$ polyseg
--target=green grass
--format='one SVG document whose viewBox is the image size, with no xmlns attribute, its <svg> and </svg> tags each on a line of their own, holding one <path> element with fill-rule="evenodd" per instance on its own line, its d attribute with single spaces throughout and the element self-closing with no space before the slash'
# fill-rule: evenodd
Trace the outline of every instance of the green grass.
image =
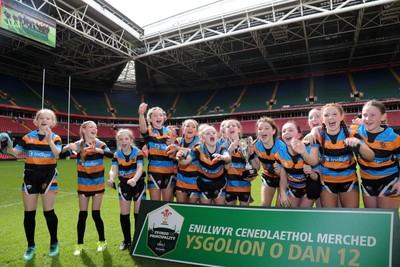
<svg viewBox="0 0 400 267">
<path fill-rule="evenodd" d="M 22 176 L 24 165 L 24 161 L 0 161 L 0 179 L 1 183 L 0 192 L 0 214 L 1 218 L 0 237 L 0 266 L 92 266 L 155 266 L 159 267 L 168 266 L 183 266 L 181 264 L 130 256 L 128 251 L 119 252 L 119 246 L 123 239 L 119 221 L 119 206 L 116 191 L 107 187 L 101 208 L 101 212 L 105 227 L 105 233 L 108 245 L 107 251 L 100 253 L 96 252 L 96 245 L 98 238 L 94 223 L 89 212 L 85 236 L 85 248 L 82 256 L 73 256 L 73 250 L 77 241 L 76 226 L 79 212 L 77 194 L 76 164 L 74 160 L 59 160 L 58 164 L 59 180 L 58 178 L 59 190 L 55 204 L 55 211 L 59 220 L 58 236 L 60 244 L 60 253 L 58 257 L 52 258 L 47 256 L 49 248 L 49 235 L 43 213 L 42 204 L 40 199 L 36 215 L 36 226 L 35 239 L 37 250 L 33 259 L 27 263 L 21 259 L 27 246 L 23 225 L 23 218 L 24 212 L 21 193 Z M 253 188 L 254 206 L 260 205 L 260 179 L 255 179 Z M 106 160 L 106 172 L 107 174 L 111 165 L 110 160 Z M 133 225 L 133 214 L 131 220 Z"/>
<path fill-rule="evenodd" d="M 52 258 L 47 256 L 49 248 L 49 235 L 43 213 L 41 201 L 39 201 L 36 217 L 36 230 L 35 239 L 37 250 L 33 259 L 27 263 L 21 259 L 27 246 L 23 225 L 23 217 L 24 213 L 21 192 L 22 176 L 24 165 L 24 161 L 0 161 L 0 179 L 1 183 L 0 192 L 0 211 L 1 217 L 0 238 L 0 266 L 54 266 L 182 266 L 182 264 L 173 264 L 168 262 L 151 260 L 143 258 L 131 257 L 128 251 L 119 252 L 119 246 L 123 239 L 119 221 L 119 206 L 116 191 L 107 187 L 104 197 L 101 212 L 105 227 L 105 233 L 108 244 L 107 250 L 101 254 L 96 251 L 96 245 L 98 238 L 94 223 L 89 212 L 85 236 L 85 251 L 82 256 L 73 256 L 73 250 L 77 241 L 76 226 L 79 211 L 78 207 L 76 169 L 75 160 L 60 160 L 58 164 L 59 178 L 59 192 L 56 198 L 55 211 L 59 220 L 58 236 L 60 244 L 60 253 L 58 257 Z M 107 174 L 111 164 L 110 160 L 106 160 L 106 172 Z"/>
</svg>

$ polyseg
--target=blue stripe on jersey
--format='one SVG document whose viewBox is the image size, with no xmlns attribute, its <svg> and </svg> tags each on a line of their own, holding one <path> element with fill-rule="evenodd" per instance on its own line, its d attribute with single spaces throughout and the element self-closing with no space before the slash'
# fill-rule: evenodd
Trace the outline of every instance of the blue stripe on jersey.
<svg viewBox="0 0 400 267">
<path fill-rule="evenodd" d="M 232 187 L 243 188 L 247 188 L 251 187 L 251 183 L 247 181 L 243 180 L 227 180 L 226 188 L 227 187 Z"/>
<path fill-rule="evenodd" d="M 175 167 L 175 163 L 174 165 L 173 161 L 164 161 L 152 160 L 151 162 L 151 166 L 156 167 L 164 167 L 162 168 L 169 167 Z"/>
<path fill-rule="evenodd" d="M 50 150 L 51 151 L 34 150 L 28 150 L 27 155 L 28 157 L 35 158 L 53 158 L 54 156 L 53 152 Z"/>
<path fill-rule="evenodd" d="M 86 168 L 95 167 L 100 166 L 104 164 L 104 162 L 102 158 L 93 160 L 87 160 L 81 164 L 81 160 L 79 157 L 77 160 L 77 165 L 80 165 Z"/>
</svg>

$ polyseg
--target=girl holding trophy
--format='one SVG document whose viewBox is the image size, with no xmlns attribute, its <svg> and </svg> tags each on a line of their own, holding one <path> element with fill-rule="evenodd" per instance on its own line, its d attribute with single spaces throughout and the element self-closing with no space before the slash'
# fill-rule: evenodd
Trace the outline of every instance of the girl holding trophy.
<svg viewBox="0 0 400 267">
<path fill-rule="evenodd" d="M 229 205 L 236 205 L 238 200 L 241 206 L 248 206 L 253 201 L 251 195 L 251 181 L 257 177 L 257 170 L 253 169 L 249 162 L 252 139 L 251 137 L 242 140 L 242 128 L 240 122 L 232 118 L 231 120 L 227 121 L 225 125 L 228 139 L 227 144 L 229 153 L 231 154 L 232 159 L 232 163 L 231 167 L 228 171 L 226 189 L 226 203 Z M 253 154 L 252 150 L 251 154 Z"/>
<path fill-rule="evenodd" d="M 176 155 L 179 165 L 188 165 L 192 162 L 197 160 L 198 171 L 197 184 L 200 191 L 200 203 L 207 204 L 225 204 L 225 194 L 226 174 L 231 165 L 231 157 L 226 147 L 218 142 L 218 132 L 213 126 L 207 125 L 203 127 L 200 127 L 199 136 L 201 140 L 201 144 L 195 147 L 191 150 L 179 150 Z"/>
</svg>

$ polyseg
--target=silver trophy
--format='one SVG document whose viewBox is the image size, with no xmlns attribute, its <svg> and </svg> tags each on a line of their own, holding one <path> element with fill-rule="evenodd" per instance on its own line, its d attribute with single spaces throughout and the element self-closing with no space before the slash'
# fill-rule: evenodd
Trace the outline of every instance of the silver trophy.
<svg viewBox="0 0 400 267">
<path fill-rule="evenodd" d="M 251 170 L 252 168 L 252 167 L 249 162 L 249 151 L 248 149 L 251 144 L 249 138 L 243 138 L 238 141 L 238 149 L 243 159 L 245 160 L 246 164 L 245 169 L 247 170 Z"/>
</svg>

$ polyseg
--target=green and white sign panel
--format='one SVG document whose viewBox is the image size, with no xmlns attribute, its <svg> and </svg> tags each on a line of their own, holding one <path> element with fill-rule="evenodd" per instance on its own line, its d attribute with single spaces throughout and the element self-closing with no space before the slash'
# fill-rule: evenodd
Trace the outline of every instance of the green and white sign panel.
<svg viewBox="0 0 400 267">
<path fill-rule="evenodd" d="M 135 230 L 135 244 L 131 255 L 163 260 L 209 266 L 322 266 L 369 266 L 373 267 L 400 266 L 399 233 L 399 219 L 397 210 L 341 209 L 287 209 L 252 207 L 239 207 L 196 205 L 150 201 L 142 201 L 139 216 L 140 228 Z"/>
</svg>

